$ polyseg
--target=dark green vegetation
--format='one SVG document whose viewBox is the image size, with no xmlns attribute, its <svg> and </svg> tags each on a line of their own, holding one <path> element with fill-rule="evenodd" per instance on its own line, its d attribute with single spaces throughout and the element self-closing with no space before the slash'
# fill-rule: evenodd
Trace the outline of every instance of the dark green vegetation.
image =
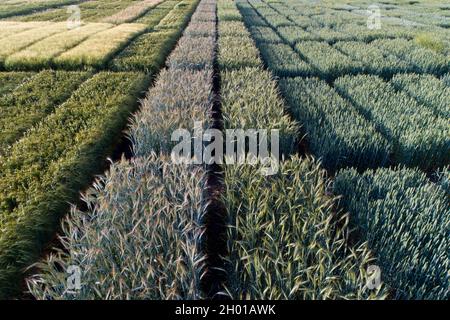
<svg viewBox="0 0 450 320">
<path fill-rule="evenodd" d="M 377 257 L 383 272 L 382 277 L 394 287 L 394 297 L 401 299 L 448 299 L 449 268 L 448 249 L 450 245 L 448 235 L 450 224 L 450 205 L 448 195 L 448 174 L 441 179 L 443 187 L 430 182 L 422 172 L 411 169 L 399 168 L 395 170 L 381 169 L 375 171 L 368 171 L 361 175 L 354 170 L 344 170 L 337 175 L 334 184 L 334 192 L 343 195 L 341 202 L 343 207 L 351 212 L 352 223 L 358 226 L 362 236 L 367 242 Z M 447 191 L 444 187 L 447 182 Z"/>
<path fill-rule="evenodd" d="M 2 72 L 4 73 L 0 73 L 0 97 L 4 95 L 13 91 L 22 84 L 26 82 L 31 78 L 33 77 L 34 73 L 28 72 Z"/>
<path fill-rule="evenodd" d="M 332 171 L 349 166 L 354 166 L 362 170 L 366 168 L 384 166 L 397 163 L 430 171 L 450 163 L 450 144 L 448 120 L 448 96 L 445 83 L 430 75 L 412 75 L 395 76 L 399 72 L 429 73 L 439 76 L 450 70 L 450 59 L 440 50 L 433 50 L 413 40 L 416 34 L 421 35 L 424 27 L 407 27 L 387 21 L 388 26 L 380 30 L 365 27 L 366 19 L 356 11 L 339 10 L 323 6 L 316 9 L 303 3 L 298 9 L 292 1 L 241 1 L 238 6 L 266 65 L 276 76 L 288 78 L 280 82 L 284 95 L 288 102 L 292 113 L 302 126 L 310 149 L 313 154 L 321 158 L 326 168 Z M 303 78 L 316 75 L 316 80 Z M 259 21 L 258 26 L 253 25 L 255 18 Z M 357 74 L 374 74 L 385 78 L 366 75 Z M 394 76 L 391 84 L 385 81 Z M 327 84 L 318 81 L 323 79 Z"/>
<path fill-rule="evenodd" d="M 19 138 L 29 129 L 46 116 L 54 111 L 56 107 L 67 99 L 71 94 L 90 74 L 79 72 L 80 73 L 61 71 L 42 71 L 20 86 L 16 87 L 14 91 L 0 98 L 0 155 L 4 155 L 7 148 Z M 19 77 L 25 74 L 17 73 Z"/>
<path fill-rule="evenodd" d="M 388 163 L 392 147 L 382 135 L 378 133 L 372 124 L 368 121 L 347 101 L 340 96 L 325 82 L 315 78 L 285 78 L 280 81 L 280 87 L 288 103 L 291 107 L 290 111 L 297 121 L 305 122 L 302 128 L 306 133 L 311 152 L 321 158 L 323 165 L 331 171 L 347 166 L 361 168 L 384 166 Z"/>
</svg>

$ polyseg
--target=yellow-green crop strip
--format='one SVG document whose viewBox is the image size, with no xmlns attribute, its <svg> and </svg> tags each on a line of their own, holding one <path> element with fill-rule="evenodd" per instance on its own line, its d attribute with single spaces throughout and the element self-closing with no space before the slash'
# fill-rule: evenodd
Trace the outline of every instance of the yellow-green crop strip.
<svg viewBox="0 0 450 320">
<path fill-rule="evenodd" d="M 73 68 L 81 67 L 85 65 L 100 67 L 104 65 L 109 59 L 112 56 L 131 41 L 136 36 L 144 32 L 148 27 L 144 24 L 122 24 L 113 28 L 102 31 L 93 35 L 75 47 L 61 54 L 54 59 L 55 64 Z"/>
<path fill-rule="evenodd" d="M 24 268 L 37 259 L 42 248 L 51 238 L 60 218 L 69 208 L 69 202 L 77 198 L 79 191 L 89 183 L 93 174 L 97 174 L 103 166 L 104 159 L 111 151 L 113 144 L 121 134 L 130 112 L 135 109 L 137 97 L 148 82 L 144 75 L 137 73 L 115 73 L 101 72 L 84 83 L 72 94 L 70 98 L 36 126 L 28 131 L 22 139 L 12 145 L 6 156 L 1 156 L 0 167 L 1 186 L 0 200 L 0 297 L 5 298 L 17 293 Z"/>
<path fill-rule="evenodd" d="M 33 22 L 27 23 L 12 21 L 13 22 L 4 21 L 0 21 L 0 39 L 4 38 L 21 33 L 21 32 L 29 30 L 35 28 L 44 26 L 49 24 L 49 22 Z"/>
<path fill-rule="evenodd" d="M 6 37 L 1 39 L 2 45 L 0 48 L 0 62 L 4 63 L 4 61 L 9 55 L 13 54 L 22 49 L 38 41 L 55 34 L 63 32 L 68 29 L 66 23 L 53 23 L 51 24 L 46 24 L 42 26 L 35 28 L 30 29 L 26 31 Z"/>
<path fill-rule="evenodd" d="M 6 58 L 5 63 L 5 67 L 8 69 L 22 69 L 27 68 L 31 69 L 49 66 L 55 56 L 59 55 L 77 45 L 84 40 L 93 35 L 113 27 L 113 24 L 101 23 L 90 23 L 75 29 L 56 34 L 40 41 Z"/>
</svg>

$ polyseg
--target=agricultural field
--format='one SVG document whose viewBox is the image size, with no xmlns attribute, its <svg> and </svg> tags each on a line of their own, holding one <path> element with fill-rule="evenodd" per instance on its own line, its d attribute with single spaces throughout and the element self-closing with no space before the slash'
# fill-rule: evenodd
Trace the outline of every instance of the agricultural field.
<svg viewBox="0 0 450 320">
<path fill-rule="evenodd" d="M 392 0 L 373 3 L 366 0 L 313 1 L 299 0 L 5 0 L 0 6 L 0 299 L 77 300 L 196 300 L 200 299 L 273 300 L 448 300 L 450 283 L 449 239 L 450 217 L 450 6 L 443 1 L 414 1 Z"/>
</svg>

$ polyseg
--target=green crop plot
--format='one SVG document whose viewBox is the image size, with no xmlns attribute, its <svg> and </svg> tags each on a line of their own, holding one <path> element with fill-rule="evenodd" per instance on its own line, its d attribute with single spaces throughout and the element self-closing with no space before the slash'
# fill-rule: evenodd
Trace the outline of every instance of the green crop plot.
<svg viewBox="0 0 450 320">
<path fill-rule="evenodd" d="M 29 80 L 29 79 L 33 77 L 34 73 L 28 72 L 1 72 L 0 75 L 0 100 L 3 95 L 4 95 L 9 93 L 13 91 L 22 84 Z"/>
<path fill-rule="evenodd" d="M 56 57 L 54 60 L 55 64 L 66 66 L 70 68 L 80 67 L 84 65 L 101 66 L 107 63 L 108 60 L 118 51 L 128 44 L 132 39 L 146 30 L 147 26 L 144 24 L 121 24 L 116 27 L 99 32 L 90 37 L 78 45 Z"/>
<path fill-rule="evenodd" d="M 448 299 L 450 188 L 450 6 L 440 0 L 419 1 L 391 0 L 383 2 L 335 0 L 3 0 L 0 4 L 0 298 L 71 299 L 302 299 Z M 80 267 L 81 287 L 74 290 L 67 278 L 73 265 Z M 381 280 L 373 282 L 373 267 L 381 271 Z"/>
<path fill-rule="evenodd" d="M 447 258 L 447 253 L 449 245 L 448 232 L 450 209 L 448 199 L 448 192 L 439 186 L 430 182 L 425 175 L 417 170 L 400 169 L 394 170 L 382 169 L 359 174 L 353 170 L 346 170 L 339 173 L 334 184 L 335 191 L 344 196 L 342 200 L 343 206 L 351 212 L 354 221 L 361 230 L 369 245 L 379 257 L 385 279 L 389 281 L 397 289 L 395 293 L 396 298 L 405 299 L 446 299 L 448 295 L 448 276 L 449 262 Z M 410 261 L 409 257 L 415 257 L 414 268 L 411 268 Z"/>
<path fill-rule="evenodd" d="M 93 23 L 79 28 L 59 33 L 32 44 L 24 49 L 9 56 L 5 61 L 5 67 L 11 69 L 34 69 L 47 66 L 53 61 L 53 58 L 74 47 L 91 36 L 113 27 L 111 24 Z"/>
<path fill-rule="evenodd" d="M 52 113 L 58 105 L 65 101 L 70 95 L 89 75 L 86 73 L 80 73 L 61 71 L 43 71 L 36 75 L 20 86 L 16 86 L 13 92 L 0 98 L 0 156 L 6 153 L 9 146 L 21 137 L 26 131 L 32 127 L 47 115 Z"/>
<path fill-rule="evenodd" d="M 3 297 L 15 292 L 24 267 L 35 260 L 40 250 L 51 237 L 50 230 L 54 230 L 55 226 L 62 214 L 68 210 L 68 201 L 77 196 L 79 190 L 89 183 L 90 177 L 102 167 L 101 159 L 111 151 L 111 145 L 124 126 L 128 117 L 136 102 L 136 98 L 145 83 L 143 75 L 130 73 L 120 73 L 114 74 L 105 72 L 96 75 L 84 83 L 73 93 L 69 99 L 35 127 L 27 132 L 23 138 L 12 146 L 0 164 L 2 191 L 0 195 L 0 225 L 2 231 L 0 235 L 0 268 L 1 272 L 0 283 L 0 292 Z"/>
</svg>

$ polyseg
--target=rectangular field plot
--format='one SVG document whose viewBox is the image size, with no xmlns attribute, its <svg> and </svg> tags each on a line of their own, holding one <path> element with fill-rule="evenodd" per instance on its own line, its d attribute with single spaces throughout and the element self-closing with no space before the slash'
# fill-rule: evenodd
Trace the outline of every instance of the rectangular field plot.
<svg viewBox="0 0 450 320">
<path fill-rule="evenodd" d="M 49 22 L 34 22 L 26 23 L 14 21 L 0 21 L 0 39 L 4 38 L 21 33 L 21 32 L 40 27 L 42 27 L 49 24 Z"/>
<path fill-rule="evenodd" d="M 395 39 L 391 40 L 377 40 L 371 43 L 390 55 L 393 54 L 399 58 L 414 66 L 416 72 L 425 73 L 430 73 L 440 75 L 450 70 L 450 57 L 436 52 L 430 49 L 418 45 L 411 41 L 403 39 Z"/>
<path fill-rule="evenodd" d="M 98 67 L 104 65 L 112 55 L 125 46 L 133 38 L 146 30 L 147 26 L 143 24 L 123 24 L 116 27 L 95 34 L 77 46 L 63 53 L 54 59 L 56 64 L 71 68 L 75 68 L 85 66 L 85 65 Z"/>
<path fill-rule="evenodd" d="M 92 176 L 102 171 L 102 163 L 111 152 L 112 147 L 124 128 L 130 113 L 135 109 L 137 97 L 148 83 L 143 75 L 135 73 L 118 73 L 100 72 L 82 84 L 68 99 L 12 146 L 0 163 L 0 249 L 0 269 L 2 273 L 0 280 L 0 297 L 9 296 L 15 289 L 15 284 L 20 282 L 23 268 L 38 259 L 39 253 L 53 236 L 51 230 L 55 230 L 60 217 L 69 210 L 69 201 L 79 198 L 79 190 L 88 185 Z"/>
<path fill-rule="evenodd" d="M 14 90 L 7 95 L 0 97 L 0 155 L 4 155 L 9 146 L 21 137 L 30 128 L 55 110 L 58 105 L 66 100 L 79 85 L 89 77 L 88 73 L 82 72 L 50 71 L 46 70 L 41 72 L 25 82 L 22 78 L 27 74 L 17 73 L 15 77 L 17 80 L 21 80 L 22 85 L 18 86 L 16 85 Z"/>
<path fill-rule="evenodd" d="M 0 75 L 0 97 L 11 92 L 16 88 L 29 79 L 35 74 L 31 72 L 1 72 Z"/>
<path fill-rule="evenodd" d="M 403 91 L 397 91 L 390 84 L 375 76 L 361 75 L 357 76 L 347 76 L 337 79 L 334 84 L 338 91 L 355 104 L 361 112 L 376 125 L 377 129 L 387 137 L 394 145 L 393 155 L 394 161 L 412 167 L 416 166 L 424 170 L 432 170 L 447 165 L 450 161 L 450 128 L 448 119 L 437 115 L 428 107 L 419 103 Z"/>
<path fill-rule="evenodd" d="M 102 22 L 103 19 L 117 14 L 126 8 L 136 3 L 136 0 L 107 0 L 83 1 L 77 0 L 79 1 L 71 1 L 72 3 L 77 2 L 77 6 L 80 8 L 81 16 L 83 22 Z M 67 20 L 73 12 L 68 12 L 68 6 L 54 6 L 46 10 L 35 11 L 31 10 L 28 13 L 11 17 L 11 19 L 27 22 L 32 21 L 44 21 L 63 22 Z"/>
<path fill-rule="evenodd" d="M 123 23 L 130 22 L 138 18 L 144 14 L 150 9 L 154 7 L 165 0 L 144 0 L 131 5 L 127 7 L 113 15 L 105 18 L 101 21 L 108 23 L 112 23 L 117 24 Z"/>
<path fill-rule="evenodd" d="M 17 15 L 23 15 L 37 11 L 53 8 L 60 6 L 74 4 L 80 2 L 80 0 L 32 0 L 34 1 L 26 0 L 3 0 L 0 6 L 0 19 Z"/>
<path fill-rule="evenodd" d="M 127 44 L 136 36 L 147 29 L 146 24 L 123 24 L 116 26 L 106 23 L 90 23 L 74 29 L 67 29 L 67 23 L 46 23 L 42 26 L 36 27 L 36 23 L 31 22 L 31 29 L 3 38 L 0 50 L 0 61 L 7 70 L 33 70 L 48 67 L 65 67 L 71 69 L 76 69 L 88 66 L 100 67 L 104 65 L 110 57 Z M 25 25 L 30 23 L 19 23 Z M 11 24 L 10 28 L 15 27 Z"/>
<path fill-rule="evenodd" d="M 7 69 L 29 68 L 44 67 L 48 65 L 52 61 L 54 57 L 77 45 L 90 36 L 113 27 L 113 24 L 99 23 L 92 23 L 81 27 L 63 32 L 49 37 L 37 42 L 30 46 L 8 57 L 5 61 L 5 65 Z"/>
</svg>

